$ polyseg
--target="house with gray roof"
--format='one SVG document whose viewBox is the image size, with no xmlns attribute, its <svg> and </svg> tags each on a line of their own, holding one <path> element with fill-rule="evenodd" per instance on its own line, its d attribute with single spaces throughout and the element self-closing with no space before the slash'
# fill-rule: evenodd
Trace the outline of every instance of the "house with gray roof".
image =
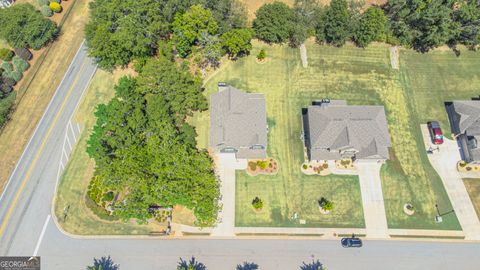
<svg viewBox="0 0 480 270">
<path fill-rule="evenodd" d="M 480 163 L 480 100 L 467 100 L 465 101 L 455 101 L 446 103 L 446 108 L 449 119 L 452 132 L 457 140 L 460 147 L 460 153 L 463 160 L 468 163 Z"/>
<path fill-rule="evenodd" d="M 4 8 L 9 7 L 13 4 L 14 0 L 0 0 L 0 8 Z"/>
<path fill-rule="evenodd" d="M 389 148 L 391 144 L 384 107 L 382 106 L 365 106 L 347 105 L 346 101 L 342 100 L 324 100 L 314 103 L 303 111 L 303 118 L 304 140 L 307 151 L 308 158 L 312 161 L 351 159 L 354 161 L 370 161 L 383 162 L 389 158 Z"/>
<path fill-rule="evenodd" d="M 237 159 L 259 159 L 266 158 L 267 140 L 267 128 L 265 98 L 263 94 L 255 93 L 247 93 L 224 83 L 219 83 L 218 88 L 218 92 L 211 95 L 210 100 L 210 147 L 217 153 L 234 153 Z"/>
</svg>

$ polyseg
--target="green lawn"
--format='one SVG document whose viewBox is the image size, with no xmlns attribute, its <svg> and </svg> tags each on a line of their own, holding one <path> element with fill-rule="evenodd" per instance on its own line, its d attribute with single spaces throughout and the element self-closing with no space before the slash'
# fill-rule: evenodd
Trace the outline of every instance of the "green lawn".
<svg viewBox="0 0 480 270">
<path fill-rule="evenodd" d="M 447 124 L 441 101 L 445 98 L 464 98 L 475 93 L 475 85 L 479 85 L 478 76 L 473 74 L 480 66 L 480 57 L 471 53 L 463 53 L 462 57 L 456 59 L 451 52 L 437 52 L 422 56 L 413 52 L 402 52 L 400 60 L 400 72 L 390 69 L 389 49 L 387 45 L 375 44 L 361 50 L 351 45 L 338 48 L 307 43 L 309 66 L 306 70 L 301 67 L 298 49 L 292 49 L 285 46 L 269 46 L 254 42 L 254 48 L 250 56 L 224 66 L 206 83 L 206 95 L 216 90 L 217 82 L 224 81 L 247 91 L 265 93 L 267 102 L 267 114 L 269 125 L 269 155 L 279 160 L 280 170 L 278 175 L 250 177 L 242 172 L 237 172 L 236 211 L 236 224 L 240 226 L 296 226 L 289 218 L 296 212 L 311 226 L 364 227 L 360 192 L 357 177 L 327 176 L 305 176 L 300 173 L 300 166 L 303 161 L 302 144 L 300 140 L 301 118 L 301 108 L 307 106 L 312 100 L 321 98 L 346 99 L 349 104 L 383 104 L 386 108 L 393 147 L 391 152 L 392 160 L 382 167 L 382 184 L 389 228 L 435 229 L 461 229 L 455 215 L 446 216 L 442 224 L 435 224 L 435 202 L 442 209 L 452 209 L 441 180 L 429 164 L 422 141 L 419 125 L 429 117 L 440 115 L 442 124 Z M 209 114 L 205 113 L 195 115 L 191 121 L 197 126 L 199 146 L 206 147 L 208 142 Z M 316 202 L 322 195 L 335 202 L 335 211 L 328 215 L 319 214 Z M 460 84 L 470 86 L 466 89 L 457 84 L 461 79 L 452 79 L 448 84 L 458 86 L 463 92 L 457 96 L 445 83 L 449 76 L 456 77 L 458 72 L 465 81 Z M 264 199 L 265 209 L 260 213 L 256 213 L 251 209 L 250 202 L 256 195 Z M 266 64 L 257 64 L 254 57 L 263 46 L 269 58 Z M 416 215 L 408 216 L 403 213 L 403 204 L 411 202 L 416 209 Z M 417 90 L 421 84 L 435 88 L 436 93 L 432 95 Z M 446 67 L 453 65 L 457 69 L 449 74 Z"/>
</svg>

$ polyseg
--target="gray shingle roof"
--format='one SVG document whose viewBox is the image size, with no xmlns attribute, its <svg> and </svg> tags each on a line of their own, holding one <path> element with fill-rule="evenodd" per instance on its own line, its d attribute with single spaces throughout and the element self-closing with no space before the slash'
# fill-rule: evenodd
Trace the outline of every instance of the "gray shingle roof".
<svg viewBox="0 0 480 270">
<path fill-rule="evenodd" d="M 235 149 L 237 158 L 245 158 L 250 159 L 266 157 L 267 137 L 267 129 L 265 99 L 264 94 L 252 93 L 246 93 L 231 86 L 221 86 L 218 93 L 212 94 L 210 98 L 210 147 L 217 152 L 221 152 L 225 149 Z"/>
<path fill-rule="evenodd" d="M 466 100 L 462 101 L 458 100 L 452 102 L 447 106 L 447 110 L 453 134 L 465 134 L 458 137 L 463 153 L 463 157 L 467 162 L 476 161 L 480 161 L 480 100 Z"/>
<path fill-rule="evenodd" d="M 388 159 L 389 156 L 388 149 L 391 145 L 385 113 L 383 106 L 349 106 L 341 102 L 332 102 L 328 104 L 314 105 L 307 108 L 308 136 L 307 148 L 309 146 L 310 159 L 315 160 L 328 160 L 345 158 L 354 156 L 358 159 Z"/>
<path fill-rule="evenodd" d="M 480 135 L 480 101 L 476 100 L 468 100 L 466 101 L 453 101 L 452 104 L 455 111 L 459 116 L 458 122 L 458 126 L 460 133 L 466 132 L 470 135 Z"/>
</svg>

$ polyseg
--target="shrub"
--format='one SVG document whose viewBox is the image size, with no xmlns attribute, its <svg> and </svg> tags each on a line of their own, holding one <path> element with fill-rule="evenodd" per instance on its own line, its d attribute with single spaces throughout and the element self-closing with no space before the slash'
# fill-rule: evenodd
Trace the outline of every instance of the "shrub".
<svg viewBox="0 0 480 270">
<path fill-rule="evenodd" d="M 6 85 L 12 87 L 16 85 L 16 81 L 10 78 L 4 77 L 2 79 L 4 85 Z"/>
<path fill-rule="evenodd" d="M 60 4 L 56 2 L 50 2 L 49 6 L 52 11 L 56 13 L 60 13 L 62 10 L 62 8 Z"/>
<path fill-rule="evenodd" d="M 252 202 L 252 207 L 253 205 L 254 209 L 259 210 L 263 208 L 263 202 L 259 197 L 255 197 Z"/>
<path fill-rule="evenodd" d="M 13 67 L 11 63 L 10 62 L 6 62 L 4 61 L 0 64 L 0 68 L 4 70 L 4 77 L 6 73 L 9 73 L 13 71 Z"/>
<path fill-rule="evenodd" d="M 2 48 L 1 50 L 0 48 L 0 59 L 9 62 L 7 61 L 11 61 L 13 56 L 14 56 L 14 55 L 13 51 L 10 50 L 6 48 Z"/>
<path fill-rule="evenodd" d="M 103 196 L 102 200 L 105 201 L 109 202 L 113 200 L 114 196 L 114 194 L 111 190 L 110 192 L 105 193 Z"/>
<path fill-rule="evenodd" d="M 50 1 L 48 0 L 37 0 L 37 2 L 40 7 L 44 6 L 48 6 Z"/>
<path fill-rule="evenodd" d="M 12 60 L 14 67 L 15 65 L 15 70 L 20 71 L 18 72 L 23 72 L 28 69 L 30 65 L 29 64 L 28 62 L 17 56 L 16 56 L 14 57 L 13 58 L 13 62 Z"/>
<path fill-rule="evenodd" d="M 24 48 L 17 48 L 13 51 L 15 51 L 15 54 L 26 61 L 27 61 L 31 60 L 32 56 L 32 54 L 28 49 Z"/>
<path fill-rule="evenodd" d="M 463 168 L 464 167 L 468 164 L 464 161 L 460 161 L 459 166 Z"/>
<path fill-rule="evenodd" d="M 308 167 L 307 164 L 303 164 L 303 166 L 302 166 L 305 171 Z"/>
<path fill-rule="evenodd" d="M 258 55 L 257 54 L 257 59 L 260 60 L 264 60 L 266 57 L 266 53 L 265 49 L 261 49 Z"/>
<path fill-rule="evenodd" d="M 469 167 L 466 167 L 467 172 L 468 171 L 472 170 L 472 167 L 468 166 Z"/>
<path fill-rule="evenodd" d="M 255 171 L 257 167 L 257 163 L 252 161 L 251 160 L 248 164 L 248 165 L 250 169 L 250 170 Z"/>
<path fill-rule="evenodd" d="M 268 163 L 265 159 L 264 161 L 257 161 L 257 163 L 258 167 L 262 170 L 265 170 L 267 167 Z"/>
<path fill-rule="evenodd" d="M 333 206 L 334 206 L 332 201 L 327 200 L 327 199 L 322 197 L 319 202 L 320 207 L 325 211 L 328 211 L 333 210 Z"/>
<path fill-rule="evenodd" d="M 47 5 L 42 5 L 40 8 L 41 13 L 46 17 L 51 17 L 53 14 L 53 12 L 51 8 Z"/>
<path fill-rule="evenodd" d="M 323 169 L 327 169 L 328 167 L 328 165 L 329 164 L 325 163 L 322 165 Z"/>
<path fill-rule="evenodd" d="M 16 70 L 5 74 L 3 75 L 7 78 L 10 78 L 16 81 L 16 82 L 20 81 L 23 76 L 22 72 L 20 72 Z"/>
</svg>

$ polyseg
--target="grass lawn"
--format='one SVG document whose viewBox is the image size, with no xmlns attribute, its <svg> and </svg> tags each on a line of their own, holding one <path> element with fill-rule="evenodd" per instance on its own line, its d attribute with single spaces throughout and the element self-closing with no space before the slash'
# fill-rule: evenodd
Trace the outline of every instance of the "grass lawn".
<svg viewBox="0 0 480 270">
<path fill-rule="evenodd" d="M 472 201 L 474 207 L 478 217 L 480 218 L 480 179 L 463 179 L 466 188 Z"/>
<path fill-rule="evenodd" d="M 112 74 L 104 71 L 98 70 L 92 81 L 90 86 L 85 95 L 79 108 L 74 117 L 74 121 L 80 123 L 83 127 L 79 140 L 72 153 L 71 158 L 61 179 L 57 192 L 57 196 L 55 202 L 55 213 L 63 229 L 70 233 L 80 235 L 97 235 L 106 234 L 110 235 L 147 234 L 153 231 L 160 231 L 163 227 L 158 224 L 151 223 L 148 225 L 139 225 L 134 222 L 125 223 L 120 221 L 108 221 L 98 218 L 87 206 L 85 200 L 85 196 L 89 182 L 93 174 L 94 166 L 94 161 L 87 156 L 86 149 L 86 143 L 96 121 L 93 113 L 97 104 L 106 102 L 113 97 L 114 93 L 113 88 L 118 78 L 125 74 L 127 71 L 116 72 Z M 69 206 L 67 219 L 64 222 L 63 217 L 64 209 Z"/>
<path fill-rule="evenodd" d="M 303 160 L 302 145 L 300 138 L 300 109 L 318 98 L 346 99 L 349 104 L 368 105 L 385 104 L 393 146 L 390 161 L 382 167 L 382 184 L 389 228 L 434 229 L 461 229 L 455 215 L 450 215 L 440 224 L 434 223 L 436 202 L 441 209 L 452 209 L 440 178 L 429 164 L 422 141 L 419 125 L 426 117 L 423 113 L 431 106 L 428 98 L 432 95 L 434 100 L 443 100 L 436 94 L 453 96 L 450 88 L 434 86 L 448 76 L 455 77 L 456 73 L 469 72 L 471 76 L 463 75 L 469 82 L 464 84 L 478 84 L 478 77 L 473 74 L 480 66 L 477 58 L 478 68 L 472 66 L 475 60 L 456 58 L 449 52 L 436 52 L 423 56 L 413 52 L 403 52 L 400 59 L 400 71 L 390 69 L 389 46 L 376 43 L 363 50 L 350 45 L 339 48 L 317 45 L 312 42 L 307 43 L 309 65 L 307 69 L 301 68 L 298 50 L 280 46 L 268 46 L 255 42 L 251 55 L 223 67 L 206 84 L 206 95 L 216 90 L 216 82 L 225 81 L 237 87 L 248 91 L 265 93 L 269 126 L 269 155 L 279 160 L 280 171 L 277 176 L 248 177 L 244 172 L 237 172 L 237 203 L 236 224 L 243 226 L 294 226 L 289 219 L 296 211 L 300 218 L 308 220 L 306 226 L 317 226 L 360 227 L 364 226 L 358 178 L 334 176 L 322 177 L 316 176 L 308 177 L 300 174 L 300 165 Z M 192 121 L 197 127 L 199 146 L 206 147 L 208 142 L 209 114 L 205 113 L 195 115 Z M 336 210 L 329 216 L 320 216 L 315 201 L 324 195 L 336 203 Z M 438 93 L 427 96 L 417 92 L 418 79 L 423 76 L 425 84 L 431 83 Z M 266 206 L 262 213 L 254 213 L 249 203 L 256 196 L 263 197 Z M 460 69 L 450 74 L 434 72 L 436 65 L 456 65 Z M 265 47 L 269 58 L 266 64 L 256 64 L 255 57 L 261 47 Z M 416 215 L 408 216 L 403 213 L 403 204 L 411 202 L 416 209 Z M 443 109 L 442 104 L 434 104 L 438 113 Z M 434 75 L 439 79 L 427 78 Z M 436 112 L 429 112 L 434 117 Z"/>
</svg>

